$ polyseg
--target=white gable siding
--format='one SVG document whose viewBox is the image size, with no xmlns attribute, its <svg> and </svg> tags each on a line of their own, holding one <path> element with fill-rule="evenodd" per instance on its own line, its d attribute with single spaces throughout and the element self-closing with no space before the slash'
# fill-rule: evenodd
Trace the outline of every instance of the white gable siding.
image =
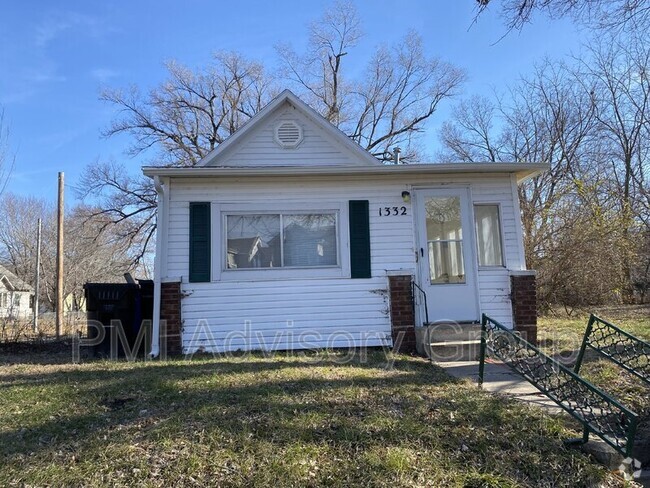
<svg viewBox="0 0 650 488">
<path fill-rule="evenodd" d="M 343 181 L 311 178 L 271 179 L 256 178 L 219 180 L 173 179 L 170 188 L 167 277 L 182 277 L 182 292 L 183 343 L 186 351 L 223 349 L 226 336 L 234 331 L 241 332 L 230 344 L 230 349 L 282 348 L 285 341 L 307 332 L 312 334 L 305 338 L 310 347 L 341 346 L 363 343 L 370 345 L 390 344 L 390 322 L 387 289 L 387 271 L 400 270 L 416 274 L 413 209 L 402 201 L 401 192 L 414 184 L 420 185 L 450 183 L 448 178 L 431 178 L 426 181 L 408 181 L 403 177 L 389 179 L 378 177 L 362 179 L 357 177 Z M 216 281 L 209 283 L 188 283 L 189 230 L 188 221 L 190 200 L 226 203 L 258 204 L 261 210 L 270 204 L 310 203 L 339 201 L 344 204 L 353 199 L 369 200 L 372 279 L 329 278 L 241 281 Z M 523 269 L 517 232 L 518 218 L 515 213 L 511 183 L 509 176 L 467 178 L 454 178 L 454 184 L 470 184 L 473 201 L 477 203 L 496 203 L 500 205 L 506 263 L 509 269 Z M 508 269 L 479 269 L 480 306 L 482 310 L 505 324 L 512 325 Z M 408 207 L 408 215 L 393 217 L 379 217 L 378 207 L 403 205 Z M 341 253 L 350 253 L 345 242 Z M 243 333 L 247 327 L 249 332 L 246 340 Z M 213 260 L 222 258 L 213 254 Z"/>
<path fill-rule="evenodd" d="M 0 319 L 8 318 L 29 319 L 32 317 L 32 311 L 30 308 L 30 299 L 32 294 L 27 291 L 16 291 L 7 289 L 2 281 L 0 279 Z M 19 304 L 16 306 L 16 297 L 18 297 Z"/>
<path fill-rule="evenodd" d="M 285 103 L 271 116 L 248 134 L 235 146 L 221 156 L 219 165 L 236 167 L 243 166 L 279 166 L 302 165 L 358 165 L 358 160 L 338 142 L 333 141 L 329 135 L 297 110 Z M 275 142 L 274 131 L 277 124 L 285 120 L 296 121 L 303 129 L 303 140 L 296 148 L 283 148 Z"/>
</svg>

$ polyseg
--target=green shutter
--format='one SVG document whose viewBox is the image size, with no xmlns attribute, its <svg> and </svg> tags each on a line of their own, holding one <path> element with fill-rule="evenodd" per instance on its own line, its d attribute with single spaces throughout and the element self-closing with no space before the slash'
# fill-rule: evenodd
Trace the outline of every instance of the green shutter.
<svg viewBox="0 0 650 488">
<path fill-rule="evenodd" d="M 366 200 L 350 200 L 349 205 L 350 254 L 351 278 L 371 278 L 370 244 L 369 213 L 369 202 Z"/>
<path fill-rule="evenodd" d="M 206 202 L 191 202 L 189 224 L 190 229 L 189 242 L 189 282 L 210 282 L 211 254 L 210 236 L 211 230 L 210 203 Z"/>
</svg>

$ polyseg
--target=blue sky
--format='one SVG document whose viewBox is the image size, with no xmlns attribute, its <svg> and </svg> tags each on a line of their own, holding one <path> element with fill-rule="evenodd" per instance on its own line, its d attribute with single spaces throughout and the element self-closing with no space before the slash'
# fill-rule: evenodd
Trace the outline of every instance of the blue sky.
<svg viewBox="0 0 650 488">
<path fill-rule="evenodd" d="M 65 171 L 67 188 L 72 189 L 86 165 L 98 159 L 124 161 L 134 173 L 147 158 L 131 158 L 123 153 L 129 142 L 128 135 L 104 139 L 100 133 L 116 115 L 115 108 L 98 99 L 102 87 L 127 87 L 135 84 L 146 91 L 165 80 L 164 60 L 175 59 L 192 68 L 208 63 L 213 52 L 219 50 L 237 50 L 272 67 L 278 61 L 273 45 L 288 42 L 299 50 L 307 40 L 306 25 L 320 15 L 329 2 L 287 0 L 226 2 L 218 0 L 152 1 L 26 1 L 4 4 L 0 24 L 0 99 L 10 131 L 10 144 L 16 160 L 10 192 L 55 198 L 58 171 Z M 411 28 L 421 33 L 427 54 L 438 56 L 465 69 L 469 78 L 462 94 L 490 94 L 532 70 L 534 63 L 546 56 L 559 59 L 579 50 L 582 35 L 568 20 L 552 21 L 539 17 L 521 32 L 513 32 L 497 43 L 506 30 L 497 14 L 489 11 L 473 25 L 474 0 L 419 0 L 400 2 L 357 0 L 366 35 L 354 56 L 364 60 L 378 44 L 395 42 Z M 451 104 L 447 102 L 430 122 L 425 144 L 431 152 L 436 148 L 438 127 L 448 115 Z"/>
</svg>

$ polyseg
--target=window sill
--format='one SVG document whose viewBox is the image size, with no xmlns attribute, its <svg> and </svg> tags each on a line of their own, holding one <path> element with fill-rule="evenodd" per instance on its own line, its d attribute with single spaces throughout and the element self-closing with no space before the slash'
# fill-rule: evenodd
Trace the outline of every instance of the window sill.
<svg viewBox="0 0 650 488">
<path fill-rule="evenodd" d="M 255 269 L 221 270 L 220 281 L 267 281 L 297 279 L 317 279 L 340 278 L 350 278 L 349 273 L 345 273 L 341 267 L 315 267 L 313 268 L 295 268 Z"/>
</svg>

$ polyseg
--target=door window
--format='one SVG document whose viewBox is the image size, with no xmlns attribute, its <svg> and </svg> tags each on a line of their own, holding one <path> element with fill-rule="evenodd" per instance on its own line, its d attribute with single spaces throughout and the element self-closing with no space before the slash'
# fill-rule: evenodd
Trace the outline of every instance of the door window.
<svg viewBox="0 0 650 488">
<path fill-rule="evenodd" d="M 463 235 L 461 221 L 461 206 L 460 197 L 455 196 L 451 197 L 427 197 L 425 204 L 427 243 L 428 250 L 430 283 L 435 284 L 465 283 L 466 279 L 463 255 Z"/>
</svg>

